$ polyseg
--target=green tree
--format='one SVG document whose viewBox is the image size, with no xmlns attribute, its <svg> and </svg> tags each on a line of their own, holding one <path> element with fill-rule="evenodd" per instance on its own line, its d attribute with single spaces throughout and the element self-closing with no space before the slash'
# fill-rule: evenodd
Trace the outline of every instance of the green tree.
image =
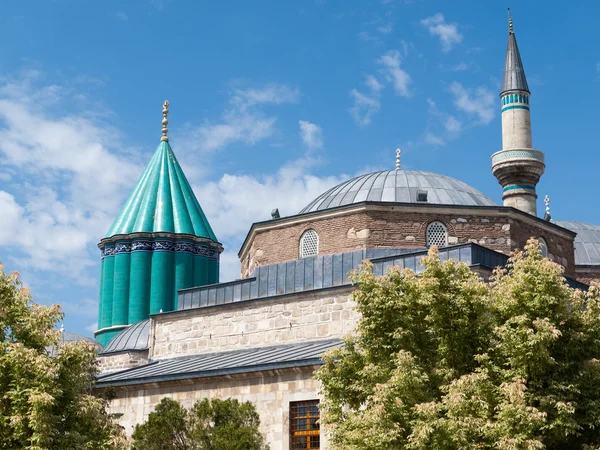
<svg viewBox="0 0 600 450">
<path fill-rule="evenodd" d="M 0 263 L 0 449 L 102 449 L 123 448 L 123 431 L 107 412 L 107 400 L 91 395 L 96 373 L 96 353 L 93 344 L 83 342 L 59 344 L 61 333 L 54 327 L 63 317 L 58 305 L 48 307 L 34 303 L 29 290 L 22 286 L 17 273 L 6 274 Z M 51 347 L 59 348 L 52 357 L 47 349 Z"/>
<path fill-rule="evenodd" d="M 383 277 L 375 277 L 368 263 L 352 276 L 358 287 L 354 297 L 361 316 L 355 334 L 346 338 L 344 347 L 329 352 L 317 376 L 321 382 L 325 400 L 322 405 L 323 420 L 329 430 L 333 449 L 355 450 L 424 449 L 600 449 L 600 294 L 595 286 L 585 293 L 566 286 L 562 267 L 541 256 L 537 241 L 531 240 L 524 251 L 515 253 L 506 268 L 496 270 L 489 283 L 484 282 L 465 265 L 454 261 L 441 262 L 434 247 L 422 261 L 424 269 L 420 274 L 394 267 Z"/>
<path fill-rule="evenodd" d="M 195 403 L 190 411 L 182 407 L 178 402 L 168 398 L 163 398 L 144 424 L 137 425 L 132 436 L 134 442 L 133 448 L 137 450 L 165 450 L 169 449 L 184 450 L 259 450 L 268 449 L 259 430 L 259 417 L 253 405 L 249 402 L 240 403 L 237 399 L 204 399 Z"/>
<path fill-rule="evenodd" d="M 193 448 L 191 443 L 190 434 L 190 418 L 187 410 L 180 405 L 177 401 L 165 397 L 158 403 L 153 412 L 150 413 L 148 419 L 145 423 L 137 425 L 132 436 L 134 442 L 133 446 L 134 450 L 189 450 Z"/>
</svg>

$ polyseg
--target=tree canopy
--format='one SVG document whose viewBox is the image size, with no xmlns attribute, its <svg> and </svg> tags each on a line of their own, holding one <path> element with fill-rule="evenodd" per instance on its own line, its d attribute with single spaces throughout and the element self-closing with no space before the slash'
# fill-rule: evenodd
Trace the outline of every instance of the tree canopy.
<svg viewBox="0 0 600 450">
<path fill-rule="evenodd" d="M 204 399 L 195 403 L 189 412 L 176 401 L 169 398 L 163 398 L 151 413 L 145 423 L 137 425 L 132 436 L 134 443 L 132 448 L 142 450 L 165 450 L 169 449 L 184 450 L 268 450 L 263 438 L 259 431 L 259 417 L 253 405 L 249 402 L 240 403 L 237 399 Z"/>
<path fill-rule="evenodd" d="M 586 292 L 570 288 L 563 277 L 563 268 L 541 255 L 537 241 L 531 239 L 524 251 L 513 254 L 506 268 L 496 269 L 488 284 L 464 264 L 453 261 L 440 262 L 435 247 L 422 259 L 423 271 L 419 273 L 394 267 L 383 277 L 374 276 L 371 264 L 365 264 L 352 278 L 359 285 L 354 297 L 361 316 L 355 333 L 345 339 L 345 347 L 329 351 L 317 376 L 321 382 L 325 399 L 322 405 L 323 420 L 330 433 L 331 448 L 348 450 L 431 449 L 600 449 L 600 294 L 594 286 Z"/>
<path fill-rule="evenodd" d="M 84 342 L 60 343 L 61 332 L 55 329 L 57 322 L 63 318 L 58 305 L 48 307 L 34 303 L 29 290 L 22 285 L 17 273 L 6 274 L 0 263 L 0 448 L 37 450 L 46 449 L 112 449 L 123 448 L 122 434 L 113 417 L 106 413 L 107 401 L 91 394 L 96 372 L 96 354 L 93 343 Z M 50 355 L 49 348 L 58 348 L 54 355 Z"/>
</svg>

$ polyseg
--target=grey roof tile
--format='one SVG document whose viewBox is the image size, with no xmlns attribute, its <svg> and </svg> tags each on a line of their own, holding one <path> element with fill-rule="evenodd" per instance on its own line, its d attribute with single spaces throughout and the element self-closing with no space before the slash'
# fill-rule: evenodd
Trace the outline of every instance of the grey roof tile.
<svg viewBox="0 0 600 450">
<path fill-rule="evenodd" d="M 110 385 L 134 384 L 169 379 L 198 378 L 242 372 L 247 372 L 287 367 L 294 367 L 320 363 L 320 357 L 325 351 L 343 345 L 339 339 L 330 339 L 290 344 L 196 355 L 153 361 L 143 366 L 115 373 L 98 376 L 97 386 L 101 387 Z"/>
</svg>

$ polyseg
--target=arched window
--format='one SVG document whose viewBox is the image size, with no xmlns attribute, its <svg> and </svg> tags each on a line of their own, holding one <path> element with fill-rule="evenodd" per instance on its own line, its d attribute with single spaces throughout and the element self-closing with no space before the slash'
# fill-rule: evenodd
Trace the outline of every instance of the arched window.
<svg viewBox="0 0 600 450">
<path fill-rule="evenodd" d="M 543 238 L 539 237 L 538 240 L 540 248 L 541 254 L 544 257 L 548 257 L 548 247 L 546 242 Z"/>
<path fill-rule="evenodd" d="M 447 246 L 447 237 L 448 235 L 446 226 L 441 222 L 437 221 L 429 224 L 426 231 L 426 237 L 427 247 L 434 245 L 438 247 L 443 247 Z"/>
<path fill-rule="evenodd" d="M 317 233 L 314 229 L 309 229 L 303 233 L 300 239 L 300 257 L 303 258 L 315 256 L 318 254 L 319 238 Z"/>
</svg>

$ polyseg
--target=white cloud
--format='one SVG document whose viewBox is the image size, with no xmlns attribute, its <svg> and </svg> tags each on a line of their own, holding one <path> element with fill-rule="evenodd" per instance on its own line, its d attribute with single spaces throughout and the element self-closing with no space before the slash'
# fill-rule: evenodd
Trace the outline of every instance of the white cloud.
<svg viewBox="0 0 600 450">
<path fill-rule="evenodd" d="M 406 97 L 410 96 L 409 86 L 411 79 L 407 72 L 400 67 L 401 61 L 400 51 L 392 50 L 379 58 L 378 62 L 384 67 L 383 71 L 387 80 L 391 82 L 397 95 Z"/>
<path fill-rule="evenodd" d="M 300 131 L 300 135 L 304 143 L 310 150 L 315 149 L 320 149 L 323 145 L 323 134 L 322 129 L 320 126 L 310 122 L 301 120 L 299 122 Z"/>
<path fill-rule="evenodd" d="M 378 27 L 377 30 L 378 31 L 383 34 L 388 34 L 392 32 L 393 31 L 393 27 L 391 23 L 387 23 L 389 24 L 383 25 Z"/>
<path fill-rule="evenodd" d="M 424 137 L 424 141 L 428 144 L 438 146 L 442 146 L 446 145 L 446 141 L 442 138 L 440 136 L 436 135 L 431 132 L 427 131 Z"/>
<path fill-rule="evenodd" d="M 358 38 L 362 41 L 367 42 L 371 42 L 374 44 L 379 45 L 383 43 L 380 38 L 377 37 L 372 35 L 368 32 L 366 31 L 362 31 L 358 33 Z"/>
<path fill-rule="evenodd" d="M 378 79 L 371 75 L 366 75 L 364 84 L 374 93 L 381 91 L 384 87 L 384 85 L 377 80 Z"/>
<path fill-rule="evenodd" d="M 365 126 L 371 123 L 373 115 L 379 111 L 380 107 L 380 92 L 385 86 L 372 75 L 366 75 L 364 83 L 367 87 L 369 92 L 365 94 L 356 89 L 352 89 L 350 94 L 354 101 L 354 105 L 348 110 L 356 123 L 360 126 Z"/>
<path fill-rule="evenodd" d="M 460 72 L 468 70 L 470 66 L 465 62 L 461 62 L 453 65 L 440 65 L 440 69 L 445 72 Z"/>
<path fill-rule="evenodd" d="M 458 26 L 453 23 L 447 23 L 442 13 L 438 13 L 434 15 L 421 20 L 421 24 L 426 27 L 431 34 L 438 37 L 442 45 L 442 50 L 445 52 L 449 52 L 453 46 L 463 41 L 463 35 L 458 30 Z"/>
<path fill-rule="evenodd" d="M 128 19 L 128 18 L 127 14 L 123 11 L 118 11 L 115 15 L 117 19 L 124 21 L 127 21 Z"/>
<path fill-rule="evenodd" d="M 425 143 L 437 146 L 444 146 L 449 141 L 458 138 L 463 129 L 463 122 L 453 115 L 444 112 L 439 110 L 435 102 L 431 99 L 426 99 L 429 106 L 429 118 L 423 139 Z"/>
<path fill-rule="evenodd" d="M 278 207 L 282 216 L 297 214 L 301 209 L 326 190 L 342 181 L 346 177 L 317 177 L 307 172 L 313 163 L 311 159 L 305 158 L 288 163 L 275 173 L 257 176 L 224 174 L 218 181 L 194 186 L 195 193 L 202 202 L 202 206 L 218 238 L 227 244 L 226 250 L 221 256 L 221 273 L 223 281 L 239 277 L 239 262 L 237 252 L 252 223 L 269 219 L 272 210 Z"/>
<path fill-rule="evenodd" d="M 85 269 L 93 265 L 99 256 L 95 245 L 108 228 L 129 189 L 143 168 L 134 162 L 136 155 L 119 153 L 116 149 L 122 146 L 118 134 L 102 116 L 90 111 L 69 112 L 82 94 L 65 87 L 53 85 L 37 85 L 44 77 L 37 72 L 29 72 L 21 80 L 5 80 L 0 86 L 0 123 L 5 138 L 0 143 L 0 167 L 3 172 L 19 173 L 13 177 L 9 190 L 0 191 L 0 245 L 15 249 L 11 257 L 22 268 L 47 270 L 64 274 L 85 285 L 96 282 L 85 275 Z"/>
<path fill-rule="evenodd" d="M 300 94 L 298 89 L 294 89 L 285 85 L 269 84 L 261 88 L 234 89 L 229 100 L 229 106 L 224 113 L 221 120 L 217 122 L 209 121 L 198 127 L 189 126 L 181 139 L 183 146 L 189 150 L 214 151 L 237 142 L 242 142 L 249 145 L 253 145 L 274 135 L 276 128 L 277 116 L 266 114 L 261 107 L 268 105 L 278 105 L 297 102 Z"/>
<path fill-rule="evenodd" d="M 452 133 L 460 133 L 462 130 L 462 123 L 455 117 L 451 115 L 449 115 L 445 118 L 444 122 L 444 126 L 447 132 Z"/>
<path fill-rule="evenodd" d="M 454 103 L 458 110 L 465 112 L 470 115 L 475 115 L 480 124 L 489 124 L 495 116 L 496 97 L 492 91 L 484 87 L 479 87 L 472 89 L 463 87 L 459 82 L 454 82 L 450 85 L 449 90 L 454 96 Z"/>
</svg>

